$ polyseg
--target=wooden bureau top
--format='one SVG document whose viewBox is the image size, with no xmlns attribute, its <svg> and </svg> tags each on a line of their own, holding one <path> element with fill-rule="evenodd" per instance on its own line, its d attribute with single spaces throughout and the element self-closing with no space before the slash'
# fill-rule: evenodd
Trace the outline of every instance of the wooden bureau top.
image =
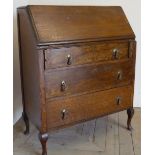
<svg viewBox="0 0 155 155">
<path fill-rule="evenodd" d="M 48 6 L 30 5 L 32 6 L 27 6 L 27 10 L 30 16 L 32 23 L 37 39 L 39 45 L 51 44 L 68 43 L 86 41 L 102 40 L 121 39 L 134 39 L 135 37 L 134 33 L 131 28 L 127 19 L 121 7 L 117 6 L 111 6 L 113 7 L 106 6 L 102 7 L 102 6 L 75 6 Z"/>
</svg>

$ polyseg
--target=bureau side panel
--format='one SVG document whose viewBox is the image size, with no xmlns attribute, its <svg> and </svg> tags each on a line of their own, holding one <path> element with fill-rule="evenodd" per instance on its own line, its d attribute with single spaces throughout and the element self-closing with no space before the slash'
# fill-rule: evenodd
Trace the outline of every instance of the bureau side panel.
<svg viewBox="0 0 155 155">
<path fill-rule="evenodd" d="M 19 35 L 20 55 L 21 75 L 22 83 L 23 105 L 26 112 L 30 121 L 38 128 L 40 128 L 41 124 L 40 104 L 40 92 L 39 67 L 38 56 L 39 58 L 38 52 L 36 48 L 36 45 L 35 36 L 29 20 L 29 17 L 27 13 L 25 8 L 22 8 L 18 9 L 18 23 Z"/>
<path fill-rule="evenodd" d="M 133 69 L 132 67 L 133 71 L 134 75 L 133 74 L 132 85 L 133 91 L 131 92 L 133 92 L 132 96 L 134 96 L 134 90 L 135 76 L 135 71 L 136 57 L 136 44 L 137 44 L 135 40 L 129 40 L 129 58 L 133 60 Z M 132 107 L 133 105 L 133 98 L 132 100 Z"/>
</svg>

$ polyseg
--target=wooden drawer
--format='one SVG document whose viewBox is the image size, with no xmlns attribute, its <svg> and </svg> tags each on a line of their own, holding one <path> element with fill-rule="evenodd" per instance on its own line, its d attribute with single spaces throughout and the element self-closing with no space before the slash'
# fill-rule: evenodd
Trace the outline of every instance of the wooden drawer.
<svg viewBox="0 0 155 155">
<path fill-rule="evenodd" d="M 124 87 L 116 88 L 104 91 L 97 92 L 90 94 L 75 96 L 62 98 L 58 98 L 47 102 L 47 125 L 49 129 L 52 128 L 56 128 L 61 126 L 88 120 L 94 118 L 104 115 L 122 110 L 132 106 L 133 92 L 133 90 L 131 86 L 128 86 Z"/>
<path fill-rule="evenodd" d="M 78 65 L 91 63 L 101 61 L 116 60 L 128 58 L 128 43 L 129 42 L 125 41 L 117 42 L 109 42 L 99 43 L 88 45 L 75 46 L 58 48 L 47 49 L 45 52 L 45 68 L 47 69 L 51 68 L 64 67 Z"/>
<path fill-rule="evenodd" d="M 89 65 L 78 67 L 63 68 L 48 70 L 45 71 L 45 80 L 46 94 L 46 98 L 56 97 L 61 96 L 75 94 L 79 93 L 83 93 L 108 89 L 116 87 L 130 84 L 133 79 L 134 74 L 133 73 L 133 61 L 122 61 L 118 63 L 117 62 L 105 63 L 101 63 Z"/>
</svg>

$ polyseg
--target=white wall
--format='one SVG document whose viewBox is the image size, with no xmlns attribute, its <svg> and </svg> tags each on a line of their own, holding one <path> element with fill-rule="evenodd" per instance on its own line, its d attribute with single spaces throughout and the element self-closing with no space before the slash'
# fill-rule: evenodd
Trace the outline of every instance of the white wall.
<svg viewBox="0 0 155 155">
<path fill-rule="evenodd" d="M 14 0 L 15 5 L 14 6 L 14 32 L 14 79 L 14 118 L 15 116 L 14 120 L 18 120 L 17 119 L 21 113 L 21 98 L 20 85 L 19 70 L 18 53 L 17 42 L 17 38 L 16 33 L 17 35 L 16 22 L 16 17 L 15 10 L 17 6 L 29 4 L 40 4 L 47 5 L 45 4 L 54 5 L 101 5 L 118 5 L 122 6 L 133 29 L 136 35 L 137 45 L 137 52 L 136 69 L 135 88 L 134 105 L 135 107 L 139 106 L 137 107 L 141 106 L 141 99 L 140 95 L 141 85 L 141 76 L 140 78 L 141 72 L 139 71 L 141 71 L 140 67 L 141 67 L 140 63 L 141 53 L 140 44 L 141 46 L 141 28 L 140 23 L 141 15 L 140 17 L 141 7 L 141 0 L 25 0 L 21 2 L 21 0 L 19 3 L 19 0 Z"/>
<path fill-rule="evenodd" d="M 19 59 L 18 42 L 17 25 L 17 13 L 16 11 L 17 7 L 22 6 L 23 4 L 23 6 L 28 4 L 28 0 L 18 1 L 20 0 L 14 0 L 13 13 L 13 52 L 14 50 L 13 59 L 14 62 L 13 67 L 14 72 L 13 77 L 13 85 L 14 83 L 13 92 L 13 98 L 14 102 L 13 111 L 13 120 L 14 124 L 21 116 L 22 110 L 22 106 L 21 89 L 20 76 L 19 63 Z"/>
</svg>

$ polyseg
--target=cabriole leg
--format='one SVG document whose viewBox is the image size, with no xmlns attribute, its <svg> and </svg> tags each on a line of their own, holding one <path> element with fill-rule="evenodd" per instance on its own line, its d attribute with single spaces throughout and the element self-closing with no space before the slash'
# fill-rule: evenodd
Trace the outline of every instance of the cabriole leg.
<svg viewBox="0 0 155 155">
<path fill-rule="evenodd" d="M 26 129 L 24 132 L 25 135 L 29 134 L 29 120 L 26 113 L 24 111 L 22 114 L 23 119 L 25 123 Z"/>
<path fill-rule="evenodd" d="M 47 155 L 47 148 L 46 144 L 48 139 L 48 134 L 47 133 L 41 134 L 43 133 L 39 133 L 39 139 L 41 143 L 42 147 L 42 155 Z"/>
<path fill-rule="evenodd" d="M 131 122 L 132 118 L 134 114 L 134 109 L 132 108 L 128 108 L 130 109 L 127 109 L 128 120 L 127 121 L 127 126 L 128 130 L 131 130 L 132 129 Z"/>
</svg>

